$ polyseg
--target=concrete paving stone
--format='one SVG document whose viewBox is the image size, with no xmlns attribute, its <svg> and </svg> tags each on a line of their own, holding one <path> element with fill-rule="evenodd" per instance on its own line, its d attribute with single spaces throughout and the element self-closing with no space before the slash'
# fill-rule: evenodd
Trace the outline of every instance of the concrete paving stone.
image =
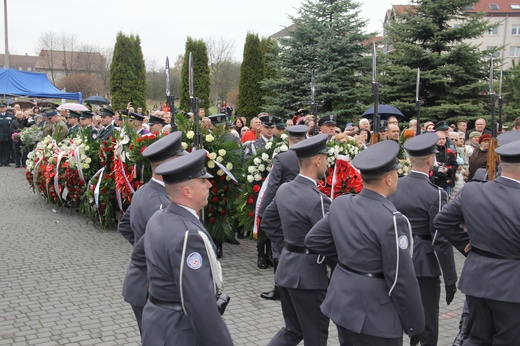
<svg viewBox="0 0 520 346">
<path fill-rule="evenodd" d="M 29 344 L 32 345 L 39 345 L 53 343 L 53 341 L 49 338 L 43 337 L 39 337 L 28 341 Z"/>
</svg>

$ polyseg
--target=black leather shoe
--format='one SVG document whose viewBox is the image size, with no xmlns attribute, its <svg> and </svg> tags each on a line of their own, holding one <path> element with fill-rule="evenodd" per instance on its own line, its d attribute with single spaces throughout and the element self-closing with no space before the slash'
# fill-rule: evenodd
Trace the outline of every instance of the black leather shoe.
<svg viewBox="0 0 520 346">
<path fill-rule="evenodd" d="M 278 286 L 275 285 L 275 286 L 271 291 L 267 292 L 263 292 L 260 294 L 261 298 L 269 300 L 280 300 L 280 298 Z"/>
<path fill-rule="evenodd" d="M 227 239 L 226 242 L 233 245 L 239 245 L 240 243 L 239 241 L 234 238 L 230 238 L 232 239 Z"/>
<path fill-rule="evenodd" d="M 267 263 L 267 260 L 265 256 L 259 256 L 258 258 L 258 262 L 257 262 L 259 270 L 260 269 L 268 269 L 269 267 Z"/>
<path fill-rule="evenodd" d="M 223 247 L 221 246 L 217 246 L 217 258 L 220 259 L 223 255 Z"/>
</svg>

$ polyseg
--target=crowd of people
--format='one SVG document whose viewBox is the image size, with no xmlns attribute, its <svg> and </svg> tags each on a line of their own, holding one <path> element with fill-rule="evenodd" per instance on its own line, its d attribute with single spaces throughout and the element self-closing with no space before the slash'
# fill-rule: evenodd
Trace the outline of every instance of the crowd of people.
<svg viewBox="0 0 520 346">
<path fill-rule="evenodd" d="M 280 300 L 285 324 L 271 340 L 270 345 L 327 344 L 329 319 L 336 324 L 341 345 L 402 345 L 403 332 L 410 336 L 412 345 L 437 345 L 441 275 L 445 286 L 447 305 L 453 300 L 459 275 L 459 288 L 467 297 L 455 345 L 511 345 L 520 339 L 520 326 L 516 317 L 520 311 L 520 302 L 514 272 L 518 271 L 520 179 L 520 117 L 515 120 L 514 129 L 499 136 L 496 152 L 501 160 L 496 179 L 487 182 L 488 151 L 492 140 L 484 119 L 476 119 L 474 129 L 467 130 L 467 121 L 463 119 L 453 124 L 425 122 L 417 134 L 417 124 L 413 119 L 402 128 L 397 117 L 390 117 L 380 124 L 379 133 L 374 134 L 370 120 L 361 118 L 358 124 L 348 123 L 342 132 L 334 115 L 312 116 L 300 111 L 289 121 L 262 112 L 248 121 L 244 118 L 206 116 L 204 108 L 198 114 L 202 128 L 226 125 L 231 139 L 242 144 L 244 161 L 263 151 L 274 138 L 284 133 L 288 136 L 289 150 L 276 156 L 259 205 L 260 227 L 257 244 L 259 269 L 274 268 L 274 290 L 261 293 L 263 299 Z M 108 139 L 126 116 L 139 134 L 167 131 L 171 133 L 150 145 L 141 153 L 151 162 L 152 179 L 137 191 L 119 224 L 119 230 L 134 247 L 124 285 L 123 296 L 134 312 L 144 345 L 171 344 L 194 345 L 232 345 L 233 341 L 222 317 L 230 298 L 222 290 L 222 277 L 219 259 L 222 244 L 215 244 L 198 216 L 208 201 L 209 181 L 204 150 L 193 150 L 189 153 L 181 148 L 182 134 L 176 130 L 170 111 L 156 110 L 147 115 L 129 103 L 126 110 L 114 111 L 107 107 L 81 112 L 51 109 L 42 112 L 38 109 L 8 111 L 3 102 L 0 106 L 0 164 L 9 165 L 9 151 L 18 149 L 17 167 L 24 165 L 23 156 L 11 135 L 25 127 L 39 126 L 44 133 L 62 139 L 79 131 L 88 131 L 93 138 Z M 327 143 L 331 141 L 354 141 L 362 151 L 351 161 L 363 178 L 363 189 L 359 195 L 349 194 L 332 200 L 317 189 L 317 181 L 325 177 L 327 170 Z M 455 270 L 453 246 L 468 258 L 461 274 Z M 397 177 L 404 161 L 409 161 L 411 169 L 407 176 Z M 375 134 L 378 142 L 370 141 Z"/>
</svg>

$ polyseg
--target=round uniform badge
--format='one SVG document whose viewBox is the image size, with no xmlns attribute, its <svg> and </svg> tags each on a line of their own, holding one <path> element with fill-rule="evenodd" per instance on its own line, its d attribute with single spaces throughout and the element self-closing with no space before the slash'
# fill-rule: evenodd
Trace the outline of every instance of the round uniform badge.
<svg viewBox="0 0 520 346">
<path fill-rule="evenodd" d="M 195 269 L 195 270 L 199 269 L 202 265 L 202 259 L 201 255 L 197 252 L 192 252 L 187 258 L 187 264 L 191 269 Z"/>
<path fill-rule="evenodd" d="M 409 243 L 408 239 L 406 235 L 403 235 L 399 237 L 398 242 L 400 248 L 404 250 L 408 249 Z"/>
</svg>

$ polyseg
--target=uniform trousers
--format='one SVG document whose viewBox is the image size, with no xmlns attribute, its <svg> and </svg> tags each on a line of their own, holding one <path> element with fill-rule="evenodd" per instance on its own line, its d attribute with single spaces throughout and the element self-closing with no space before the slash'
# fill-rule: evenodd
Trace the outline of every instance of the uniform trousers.
<svg viewBox="0 0 520 346">
<path fill-rule="evenodd" d="M 418 281 L 425 315 L 425 329 L 420 335 L 420 344 L 423 346 L 436 346 L 438 338 L 439 312 L 440 290 L 440 277 L 417 277 Z"/>
<path fill-rule="evenodd" d="M 289 345 L 298 345 L 303 338 L 305 346 L 327 346 L 329 319 L 321 311 L 320 307 L 326 295 L 326 290 L 292 289 L 279 286 L 279 288 L 282 311 L 286 325 L 272 338 L 268 345 L 270 346 Z"/>
<path fill-rule="evenodd" d="M 142 335 L 142 328 L 141 324 L 143 311 L 144 307 L 133 305 L 131 304 L 132 309 L 134 313 L 139 329 L 141 337 Z"/>
<path fill-rule="evenodd" d="M 487 345 L 499 346 L 516 345 L 520 342 L 520 303 L 505 302 L 482 298 L 466 295 L 470 313 L 470 334 L 468 339 L 464 340 L 464 346 Z"/>
<path fill-rule="evenodd" d="M 8 141 L 0 141 L 0 165 L 8 165 L 10 160 L 10 153 L 11 147 L 11 143 L 8 139 Z"/>
<path fill-rule="evenodd" d="M 338 325 L 337 326 L 338 332 L 338 336 L 341 346 L 402 346 L 403 342 L 403 338 L 385 338 L 356 333 Z"/>
</svg>

